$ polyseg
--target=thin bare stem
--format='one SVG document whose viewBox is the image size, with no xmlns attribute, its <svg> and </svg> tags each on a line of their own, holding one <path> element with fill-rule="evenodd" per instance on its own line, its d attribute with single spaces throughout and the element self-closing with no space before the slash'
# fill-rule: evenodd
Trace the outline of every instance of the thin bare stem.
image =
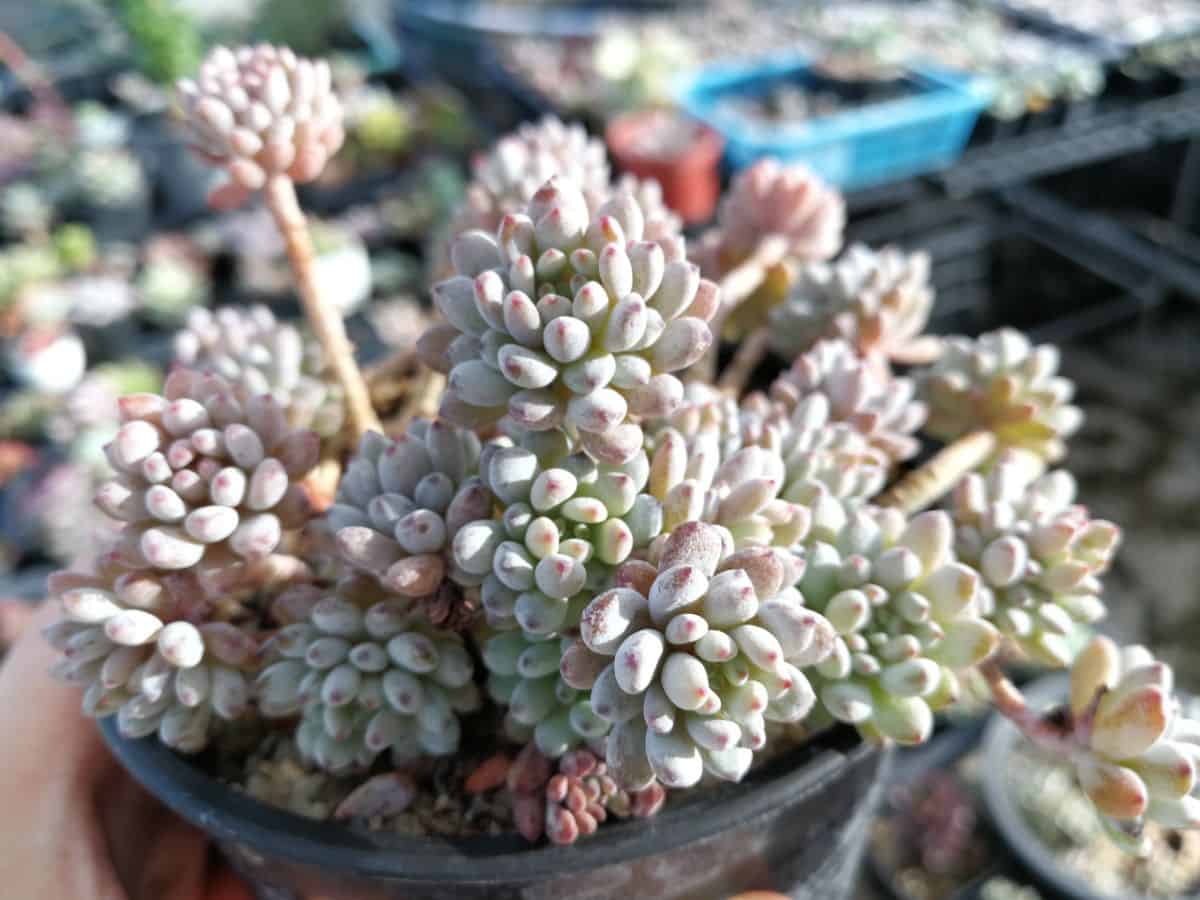
<svg viewBox="0 0 1200 900">
<path fill-rule="evenodd" d="M 756 292 L 764 282 L 770 269 L 785 259 L 789 248 L 789 243 L 782 235 L 771 235 L 761 241 L 744 261 L 728 271 L 720 280 L 720 306 L 710 323 L 713 339 L 711 348 L 692 371 L 695 379 L 712 382 L 715 377 L 721 335 L 729 317 L 737 307 Z"/>
<path fill-rule="evenodd" d="M 765 327 L 754 330 L 740 345 L 734 357 L 723 372 L 717 385 L 720 389 L 735 397 L 741 394 L 754 371 L 767 353 L 769 341 L 769 331 Z"/>
<path fill-rule="evenodd" d="M 314 250 L 304 214 L 300 208 L 292 180 L 285 175 L 274 175 L 267 182 L 264 193 L 267 204 L 284 239 L 289 259 L 296 277 L 301 302 L 308 320 L 344 392 L 351 424 L 355 433 L 355 441 L 369 430 L 381 430 L 380 422 L 372 407 L 366 382 L 356 362 L 341 316 L 331 303 L 320 295 L 314 269 Z"/>
<path fill-rule="evenodd" d="M 997 659 L 993 656 L 981 663 L 979 669 L 991 692 L 993 705 L 998 712 L 1010 720 L 1023 734 L 1037 745 L 1058 757 L 1068 756 L 1077 749 L 1075 730 L 1069 716 L 1065 719 L 1052 715 L 1041 715 L 1030 708 L 1023 694 L 1005 675 Z"/>
<path fill-rule="evenodd" d="M 963 476 L 976 469 L 995 451 L 997 442 L 994 434 L 990 431 L 980 430 L 965 435 L 943 449 L 921 467 L 909 473 L 879 497 L 878 504 L 899 509 L 908 514 L 916 513 L 926 508 L 946 494 Z"/>
</svg>

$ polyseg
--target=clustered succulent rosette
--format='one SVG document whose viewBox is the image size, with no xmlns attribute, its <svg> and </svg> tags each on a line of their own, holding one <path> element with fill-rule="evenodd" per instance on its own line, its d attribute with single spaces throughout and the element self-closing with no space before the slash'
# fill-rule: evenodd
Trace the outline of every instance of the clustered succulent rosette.
<svg viewBox="0 0 1200 900">
<path fill-rule="evenodd" d="M 299 619 L 282 627 L 268 644 L 277 660 L 263 669 L 256 682 L 262 714 L 274 718 L 302 714 L 295 740 L 302 756 L 324 769 L 338 774 L 364 770 L 385 750 L 396 765 L 424 755 L 449 755 L 458 749 L 461 731 L 458 714 L 476 710 L 481 698 L 473 680 L 474 663 L 459 634 L 434 629 L 413 603 L 390 596 L 365 576 L 349 576 L 327 594 L 315 588 L 289 598 L 288 616 Z"/>
<path fill-rule="evenodd" d="M 787 300 L 772 311 L 769 324 L 772 346 L 787 359 L 805 352 L 823 338 L 842 338 L 853 346 L 857 354 L 883 372 L 890 361 L 903 363 L 927 361 L 938 341 L 923 334 L 935 299 L 930 279 L 930 257 L 923 252 L 907 253 L 893 245 L 877 250 L 856 243 L 839 258 L 831 263 L 813 263 L 802 268 Z"/>
<path fill-rule="evenodd" d="M 591 702 L 594 713 L 613 724 L 606 745 L 606 763 L 618 783 L 631 790 L 644 788 L 656 779 L 669 789 L 694 786 L 706 771 L 719 778 L 738 781 L 750 767 L 754 752 L 765 746 L 767 721 L 796 722 L 811 709 L 815 694 L 801 669 L 819 663 L 832 649 L 834 634 L 828 622 L 807 607 L 793 586 L 803 565 L 787 552 L 761 546 L 734 553 L 730 535 L 719 526 L 690 521 L 676 529 L 663 543 L 657 564 L 632 560 L 617 573 L 616 586 L 598 595 L 584 611 L 580 632 L 584 646 L 600 658 L 592 667 Z"/>
<path fill-rule="evenodd" d="M 786 257 L 800 263 L 819 262 L 830 259 L 841 250 L 846 219 L 845 201 L 841 194 L 801 164 L 785 165 L 768 157 L 743 170 L 734 177 L 718 211 L 718 250 L 722 270 L 731 268 L 751 253 L 763 239 L 779 235 L 787 240 Z"/>
<path fill-rule="evenodd" d="M 1137 646 L 1120 649 L 1108 638 L 1097 637 L 1077 656 L 1071 671 L 1069 755 L 1079 782 L 1115 839 L 1137 850 L 1143 822 L 1150 820 L 1169 828 L 1200 828 L 1200 800 L 1195 795 L 1200 755 L 1200 721 L 1184 717 L 1173 694 L 1173 674 L 1169 666 L 1155 660 L 1147 649 Z"/>
<path fill-rule="evenodd" d="M 577 750 L 563 756 L 558 762 L 558 772 L 551 776 L 544 789 L 545 807 L 544 826 L 545 834 L 552 843 L 562 846 L 574 843 L 579 837 L 591 834 L 608 818 L 644 818 L 654 815 L 665 801 L 665 790 L 657 781 L 637 791 L 624 790 L 611 776 L 606 763 L 588 750 Z"/>
<path fill-rule="evenodd" d="M 480 460 L 481 478 L 503 508 L 503 516 L 473 521 L 460 530 L 452 547 L 456 566 L 482 581 L 482 604 L 492 625 L 504 629 L 518 627 L 528 635 L 542 637 L 569 632 L 578 626 L 579 616 L 592 591 L 604 587 L 614 568 L 636 551 L 645 549 L 662 528 L 660 504 L 644 492 L 651 468 L 643 450 L 623 464 L 598 463 L 582 452 L 566 453 L 570 446 L 562 432 L 545 432 L 531 437 L 542 453 L 500 437 L 486 446 Z"/>
<path fill-rule="evenodd" d="M 553 176 L 564 176 L 590 196 L 603 197 L 609 192 L 610 170 L 603 142 L 590 136 L 582 125 L 565 123 L 556 117 L 547 115 L 540 122 L 523 124 L 517 131 L 499 140 L 491 150 L 474 161 L 472 169 L 473 178 L 455 221 L 455 233 L 478 228 L 493 233 L 505 215 L 522 212 L 539 188 Z"/>
<path fill-rule="evenodd" d="M 495 634 L 483 642 L 481 650 L 484 664 L 489 674 L 487 688 L 492 699 L 506 707 L 505 729 L 508 736 L 517 741 L 532 738 L 540 752 L 550 759 L 555 759 L 583 744 L 597 744 L 609 732 L 610 723 L 594 713 L 587 691 L 571 686 L 575 664 L 588 661 L 578 659 L 580 652 L 573 637 L 528 635 L 516 630 Z"/>
<path fill-rule="evenodd" d="M 116 714 L 120 734 L 133 739 L 156 733 L 164 744 L 187 754 L 202 750 L 221 722 L 239 719 L 247 712 L 251 697 L 250 673 L 256 664 L 257 640 L 252 632 L 225 621 L 209 621 L 196 625 L 183 617 L 195 601 L 184 598 L 153 572 L 127 569 L 110 560 L 95 574 L 59 572 L 50 579 L 49 592 L 62 606 L 63 618 L 45 631 L 46 638 L 62 654 L 51 670 L 57 677 L 84 688 L 82 707 L 86 715 L 102 717 Z"/>
<path fill-rule="evenodd" d="M 342 107 L 333 89 L 329 63 L 301 58 L 288 48 L 262 44 L 232 50 L 219 46 L 208 52 L 196 78 L 180 80 L 178 90 L 192 141 L 205 158 L 225 168 L 230 180 L 214 191 L 211 201 L 222 206 L 239 206 L 251 192 L 261 189 L 272 176 L 285 175 L 296 182 L 312 181 L 322 172 L 327 161 L 343 144 Z"/>
<path fill-rule="evenodd" d="M 792 412 L 809 394 L 820 393 L 828 399 L 830 420 L 848 423 L 856 431 L 866 437 L 894 463 L 911 459 L 921 448 L 915 433 L 927 419 L 927 406 L 916 397 L 916 386 L 913 379 L 881 373 L 864 362 L 846 340 L 822 340 L 810 350 L 796 358 L 791 367 L 776 379 L 769 391 L 769 398 Z"/>
<path fill-rule="evenodd" d="M 462 527 L 492 513 L 492 495 L 477 476 L 481 442 L 473 432 L 456 428 L 441 420 L 415 419 L 403 435 L 393 440 L 371 431 L 365 434 L 341 478 L 335 499 L 325 518 L 342 558 L 354 568 L 369 575 L 392 594 L 442 608 L 446 622 L 458 628 L 470 624 L 470 614 L 461 607 L 472 602 L 468 594 L 482 582 L 482 576 L 456 565 L 451 550 Z"/>
<path fill-rule="evenodd" d="M 185 328 L 174 336 L 175 361 L 198 371 L 213 372 L 242 387 L 252 395 L 269 394 L 282 406 L 294 427 L 309 429 L 326 439 L 339 433 L 345 419 L 345 407 L 342 389 L 325 363 L 319 342 L 302 334 L 296 326 L 279 321 L 269 309 L 260 305 L 245 310 L 235 307 L 223 307 L 215 311 L 197 307 L 189 313 Z"/>
<path fill-rule="evenodd" d="M 837 720 L 855 725 L 867 738 L 909 745 L 924 742 L 931 732 L 934 711 L 952 702 L 958 695 L 958 671 L 976 665 L 990 655 L 1000 639 L 997 630 L 979 614 L 980 576 L 953 556 L 954 528 L 948 513 L 929 511 L 908 520 L 896 510 L 868 507 L 848 508 L 824 491 L 818 491 L 811 501 L 811 532 L 805 540 L 806 567 L 798 587 L 808 605 L 823 614 L 838 632 L 832 653 L 815 667 L 815 684 L 824 709 Z"/>
<path fill-rule="evenodd" d="M 685 255 L 682 235 L 683 225 L 680 216 L 666 205 L 660 183 L 652 178 L 639 179 L 630 174 L 623 174 L 613 185 L 610 191 L 598 196 L 589 198 L 589 202 L 599 205 L 611 195 L 628 194 L 639 206 L 643 214 L 644 224 L 643 239 L 660 243 L 668 260 L 681 258 Z"/>
<path fill-rule="evenodd" d="M 1070 641 L 1079 626 L 1093 624 L 1105 616 L 1099 577 L 1106 571 L 1120 541 L 1120 531 L 1112 522 L 1091 519 L 1085 507 L 1075 504 L 1076 483 L 1070 473 L 1059 469 L 1040 476 L 1027 458 L 1011 453 L 1003 454 L 986 475 L 972 473 L 955 487 L 951 509 L 955 524 L 955 546 L 959 558 L 976 569 L 983 577 L 980 611 L 1027 655 L 1045 666 L 1065 667 L 1074 656 Z"/>
<path fill-rule="evenodd" d="M 1000 446 L 1020 449 L 1050 464 L 1065 456 L 1065 440 L 1075 433 L 1083 422 L 1083 412 L 1071 403 L 1075 391 L 1072 381 L 1058 374 L 1061 353 L 1052 345 L 1033 345 L 1025 335 L 1011 329 L 1002 329 L 971 339 L 959 337 L 946 339 L 941 357 L 922 377 L 923 394 L 930 408 L 926 430 L 933 436 L 949 442 L 976 429 L 991 430 Z"/>
<path fill-rule="evenodd" d="M 302 527 L 313 512 L 301 481 L 317 461 L 318 439 L 314 433 L 291 428 L 282 407 L 267 395 L 255 396 L 217 376 L 178 368 L 166 379 L 163 395 L 143 393 L 125 396 L 119 404 L 122 423 L 105 452 L 117 475 L 99 487 L 95 502 L 113 519 L 126 523 L 112 555 L 130 568 L 175 571 L 230 568 L 267 557 L 278 549 L 286 531 Z"/>
<path fill-rule="evenodd" d="M 565 427 L 597 460 L 625 463 L 642 448 L 643 432 L 633 418 L 669 415 L 683 398 L 683 386 L 673 374 L 699 360 L 712 341 L 707 322 L 717 308 L 717 286 L 702 280 L 697 267 L 683 260 L 666 261 L 661 245 L 643 240 L 643 213 L 629 194 L 619 194 L 591 214 L 579 188 L 557 176 L 540 188 L 523 214 L 507 216 L 494 237 L 481 231 L 465 232 L 453 244 L 452 257 L 457 275 L 433 287 L 434 301 L 449 323 L 430 330 L 420 343 L 422 359 L 450 374 L 441 414 L 463 426 L 479 426 L 507 416 L 520 428 L 536 431 Z"/>
</svg>

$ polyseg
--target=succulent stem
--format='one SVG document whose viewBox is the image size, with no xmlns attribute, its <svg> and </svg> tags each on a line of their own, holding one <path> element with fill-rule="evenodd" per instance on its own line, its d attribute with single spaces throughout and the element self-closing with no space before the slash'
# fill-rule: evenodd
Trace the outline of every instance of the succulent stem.
<svg viewBox="0 0 1200 900">
<path fill-rule="evenodd" d="M 334 306 L 321 297 L 314 271 L 314 251 L 306 220 L 298 202 L 293 181 L 286 175 L 274 175 L 267 181 L 264 192 L 266 202 L 284 239 L 289 259 L 296 277 L 301 303 L 313 330 L 329 360 L 334 373 L 344 390 L 347 407 L 356 438 L 371 430 L 381 431 L 381 425 L 372 407 L 366 382 L 354 358 L 353 349 L 346 334 L 343 321 Z"/>
<path fill-rule="evenodd" d="M 720 306 L 710 325 L 713 341 L 708 353 L 694 368 L 694 380 L 714 381 L 721 334 L 728 318 L 738 306 L 761 287 L 770 269 L 781 262 L 786 257 L 790 244 L 785 235 L 771 234 L 761 240 L 743 262 L 729 270 L 720 281 Z"/>
<path fill-rule="evenodd" d="M 991 431 L 979 430 L 967 434 L 945 447 L 921 467 L 911 472 L 878 498 L 879 505 L 896 508 L 908 514 L 916 513 L 926 508 L 946 494 L 963 476 L 979 467 L 995 451 L 997 440 Z"/>
<path fill-rule="evenodd" d="M 988 684 L 995 709 L 1009 720 L 1028 738 L 1037 745 L 1059 757 L 1067 757 L 1077 748 L 1076 737 L 1078 732 L 1069 717 L 1061 721 L 1056 716 L 1038 714 L 1029 707 L 1023 694 L 1005 675 L 994 654 L 979 665 L 979 671 Z"/>
<path fill-rule="evenodd" d="M 718 387 L 735 398 L 744 390 L 749 379 L 768 351 L 769 341 L 769 331 L 765 328 L 758 328 L 741 343 L 733 359 L 720 376 Z"/>
</svg>

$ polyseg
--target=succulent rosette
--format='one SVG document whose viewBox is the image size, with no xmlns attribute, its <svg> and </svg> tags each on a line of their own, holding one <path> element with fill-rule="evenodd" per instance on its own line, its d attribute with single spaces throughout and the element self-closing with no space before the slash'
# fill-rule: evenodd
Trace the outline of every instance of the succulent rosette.
<svg viewBox="0 0 1200 900">
<path fill-rule="evenodd" d="M 253 632 L 225 621 L 207 621 L 195 625 L 183 616 L 191 607 L 154 573 L 123 568 L 110 561 L 96 574 L 56 573 L 49 582 L 49 594 L 61 604 L 64 618 L 49 627 L 44 634 L 61 655 L 51 672 L 66 682 L 83 688 L 82 708 L 86 715 L 100 717 L 116 715 L 120 734 L 132 739 L 156 734 L 164 744 L 187 754 L 203 749 L 220 723 L 244 717 L 250 705 L 250 679 L 257 663 L 258 644 Z"/>
<path fill-rule="evenodd" d="M 927 419 L 927 407 L 916 396 L 916 384 L 909 378 L 883 374 L 863 361 L 848 342 L 839 339 L 821 341 L 810 350 L 796 358 L 791 367 L 778 377 L 770 387 L 769 398 L 791 412 L 807 397 L 815 393 L 823 394 L 828 400 L 830 420 L 846 423 L 863 435 L 892 462 L 909 460 L 919 451 L 920 443 L 915 433 Z"/>
<path fill-rule="evenodd" d="M 456 565 L 450 550 L 463 526 L 491 513 L 493 497 L 477 476 L 481 442 L 472 432 L 456 428 L 443 421 L 418 419 L 411 422 L 405 434 L 394 440 L 370 431 L 364 435 L 339 484 L 334 503 L 325 516 L 343 559 L 356 569 L 372 576 L 383 588 L 398 596 L 431 603 L 443 590 L 462 595 L 462 590 L 475 587 L 484 579 Z"/>
<path fill-rule="evenodd" d="M 545 834 L 555 845 L 570 845 L 580 837 L 594 833 L 607 818 L 644 818 L 654 815 L 665 801 L 665 790 L 657 781 L 638 791 L 626 791 L 609 774 L 607 764 L 588 750 L 576 750 L 565 755 L 559 760 L 557 773 L 551 776 L 545 788 Z"/>
<path fill-rule="evenodd" d="M 451 251 L 457 275 L 434 286 L 434 301 L 449 323 L 429 330 L 419 344 L 423 361 L 450 374 L 441 414 L 465 426 L 480 426 L 507 416 L 522 429 L 541 431 L 564 427 L 598 460 L 625 463 L 642 448 L 642 430 L 633 418 L 667 416 L 683 399 L 683 386 L 673 374 L 699 359 L 712 341 L 707 322 L 717 307 L 717 287 L 701 279 L 697 267 L 683 260 L 666 261 L 661 245 L 643 240 L 644 216 L 630 194 L 618 194 L 591 214 L 580 190 L 566 179 L 553 178 L 537 192 L 524 213 L 506 217 L 495 237 L 476 230 L 459 235 Z"/>
<path fill-rule="evenodd" d="M 940 511 L 925 512 L 907 521 L 897 510 L 847 507 L 826 492 L 817 491 L 811 502 L 812 528 L 805 542 L 806 568 L 797 586 L 809 607 L 823 614 L 838 632 L 832 653 L 815 667 L 814 680 L 822 705 L 835 719 L 857 726 L 866 737 L 909 745 L 924 742 L 931 732 L 934 711 L 955 700 L 958 690 L 957 672 L 982 662 L 996 647 L 1000 634 L 979 613 L 980 575 L 954 557 L 951 517 Z"/>
<path fill-rule="evenodd" d="M 281 628 L 268 645 L 276 659 L 257 676 L 257 692 L 263 715 L 275 717 L 303 714 L 295 736 L 302 756 L 334 774 L 367 769 L 379 754 L 388 751 L 396 764 L 425 755 L 446 755 L 457 751 L 461 732 L 458 714 L 476 710 L 480 702 L 472 658 L 459 635 L 433 628 L 412 602 L 388 595 L 372 579 L 351 576 L 326 595 L 311 591 L 308 615 Z M 304 611 L 297 603 L 290 604 L 293 614 Z"/>
<path fill-rule="evenodd" d="M 319 343 L 303 335 L 295 325 L 278 321 L 266 306 L 255 306 L 245 310 L 235 307 L 223 307 L 214 312 L 201 308 L 193 309 L 188 315 L 186 327 L 174 336 L 175 361 L 195 370 L 216 373 L 232 383 L 240 385 L 251 395 L 270 394 L 285 410 L 293 427 L 310 429 L 325 438 L 338 434 L 346 418 L 342 389 L 324 362 Z"/>
<path fill-rule="evenodd" d="M 482 657 L 489 674 L 487 688 L 492 699 L 506 707 L 505 731 L 514 740 L 533 739 L 540 752 L 553 760 L 583 744 L 595 744 L 607 734 L 611 724 L 593 712 L 587 691 L 572 687 L 561 672 L 566 655 L 568 673 L 576 639 L 571 637 L 527 635 L 518 630 L 498 633 L 487 639 L 482 646 Z"/>
<path fill-rule="evenodd" d="M 563 176 L 574 183 L 589 196 L 604 197 L 608 195 L 610 174 L 604 142 L 590 136 L 582 125 L 565 123 L 553 116 L 545 116 L 540 122 L 523 124 L 515 132 L 500 139 L 490 151 L 475 160 L 472 167 L 472 180 L 454 223 L 455 233 L 478 228 L 493 233 L 506 215 L 522 212 L 538 190 L 553 176 Z"/>
<path fill-rule="evenodd" d="M 1200 828 L 1200 800 L 1195 796 L 1197 768 L 1200 763 L 1200 721 L 1183 716 L 1173 695 L 1173 674 L 1170 667 L 1156 660 L 1143 646 L 1120 649 L 1108 638 L 1096 637 L 1077 657 L 1071 669 L 1070 710 L 1073 727 L 1068 741 L 1074 746 L 1069 756 L 1081 786 L 1112 833 L 1121 842 L 1136 849 L 1143 821 L 1151 820 L 1169 828 Z"/>
<path fill-rule="evenodd" d="M 251 193 L 264 187 L 270 177 L 283 174 L 297 182 L 312 181 L 324 170 L 327 159 L 339 149 L 344 139 L 341 104 L 332 87 L 329 63 L 301 58 L 288 48 L 262 44 L 233 51 L 218 45 L 205 59 L 195 80 L 183 78 L 177 87 L 194 147 L 207 159 L 225 168 L 230 180 L 215 190 L 210 201 L 222 206 L 239 206 Z"/>
<path fill-rule="evenodd" d="M 786 358 L 793 358 L 811 348 L 823 338 L 843 338 L 880 371 L 885 371 L 889 362 L 911 363 L 928 361 L 937 346 L 937 339 L 923 335 L 934 301 L 934 291 L 930 283 L 930 259 L 924 252 L 908 253 L 891 245 L 877 251 L 857 243 L 832 263 L 815 263 L 802 267 L 787 300 L 772 311 L 770 332 L 773 348 Z"/>
<path fill-rule="evenodd" d="M 606 745 L 606 763 L 619 784 L 636 791 L 658 780 L 667 788 L 695 785 L 706 771 L 722 779 L 739 781 L 767 740 L 766 721 L 794 722 L 802 719 L 814 704 L 814 692 L 801 669 L 816 664 L 830 652 L 834 635 L 829 623 L 804 605 L 799 593 L 792 587 L 803 566 L 785 551 L 762 547 L 733 553 L 731 536 L 718 526 L 693 521 L 677 528 L 664 542 L 656 565 L 633 560 L 618 571 L 617 586 L 596 596 L 584 611 L 580 632 L 585 648 L 609 663 L 592 666 L 591 703 L 594 713 L 613 724 Z"/>
<path fill-rule="evenodd" d="M 981 613 L 1029 656 L 1043 664 L 1063 668 L 1074 656 L 1070 641 L 1078 626 L 1092 624 L 1104 617 L 1100 577 L 1108 568 L 1120 539 L 1120 531 L 1112 522 L 1091 519 L 1085 507 L 1075 504 L 1076 482 L 1068 472 L 1059 469 L 1038 477 L 1029 460 L 1011 452 L 1002 455 L 987 475 L 969 474 L 955 489 L 950 510 L 955 522 L 955 544 L 958 557 L 982 574 Z"/>
<path fill-rule="evenodd" d="M 278 548 L 286 531 L 301 527 L 312 514 L 301 480 L 317 462 L 318 440 L 314 433 L 291 428 L 284 411 L 269 395 L 254 396 L 218 377 L 178 368 L 165 380 L 164 395 L 144 393 L 125 396 L 119 402 L 122 423 L 105 452 L 117 475 L 98 488 L 95 502 L 107 515 L 125 524 L 113 555 L 128 567 L 180 572 L 201 565 L 215 568 L 266 558 Z"/>
<path fill-rule="evenodd" d="M 540 452 L 500 439 L 488 445 L 481 459 L 481 472 L 485 483 L 503 507 L 503 516 L 475 521 L 461 529 L 452 549 L 457 566 L 482 581 L 482 602 L 491 623 L 500 628 L 518 627 L 531 637 L 566 633 L 577 626 L 582 607 L 592 591 L 604 587 L 614 568 L 638 549 L 645 549 L 662 528 L 662 516 L 658 501 L 644 492 L 649 476 L 649 463 L 643 450 L 623 464 L 598 463 L 582 452 L 566 454 L 567 442 L 561 433 L 543 433 L 551 447 Z"/>
<path fill-rule="evenodd" d="M 1075 384 L 1059 374 L 1060 352 L 1052 345 L 1033 345 L 1023 334 L 1011 329 L 1000 329 L 973 340 L 961 337 L 945 339 L 943 355 L 922 377 L 922 389 L 929 406 L 928 433 L 948 442 L 979 428 L 993 432 L 1000 446 L 1020 449 L 1045 462 L 1053 463 L 1065 455 L 1065 442 L 1082 424 L 1083 412 L 1071 403 Z"/>
</svg>

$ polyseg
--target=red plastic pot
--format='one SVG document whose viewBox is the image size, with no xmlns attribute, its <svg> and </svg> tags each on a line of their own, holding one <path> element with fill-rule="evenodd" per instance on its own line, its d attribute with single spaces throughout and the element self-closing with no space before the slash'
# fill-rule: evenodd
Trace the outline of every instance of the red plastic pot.
<svg viewBox="0 0 1200 900">
<path fill-rule="evenodd" d="M 874 806 L 890 756 L 862 743 L 851 729 L 838 727 L 760 767 L 741 784 L 723 784 L 676 798 L 655 818 L 612 823 L 571 847 L 531 847 L 516 835 L 459 839 L 415 838 L 353 830 L 348 827 L 305 819 L 260 803 L 218 781 L 151 738 L 132 740 L 121 738 L 111 717 L 99 726 L 112 752 L 138 782 L 168 807 L 207 833 L 262 900 L 541 900 L 653 897 L 721 900 L 749 890 L 777 890 L 795 897 L 851 900 Z"/>
<path fill-rule="evenodd" d="M 711 128 L 674 111 L 655 109 L 647 109 L 621 115 L 610 122 L 606 130 L 606 143 L 620 169 L 641 178 L 653 178 L 661 184 L 665 202 L 689 225 L 704 223 L 713 217 L 720 193 L 719 165 L 723 150 L 723 138 Z"/>
</svg>

